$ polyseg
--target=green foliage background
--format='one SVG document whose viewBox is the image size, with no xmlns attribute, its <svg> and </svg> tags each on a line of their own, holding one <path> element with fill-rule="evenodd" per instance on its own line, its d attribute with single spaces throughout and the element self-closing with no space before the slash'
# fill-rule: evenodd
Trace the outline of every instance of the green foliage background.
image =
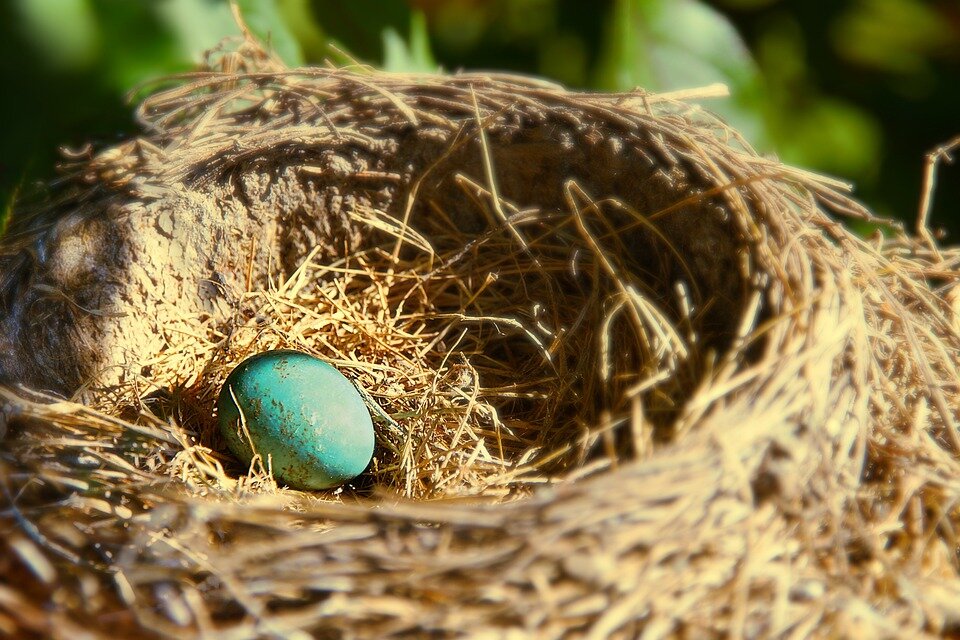
<svg viewBox="0 0 960 640">
<path fill-rule="evenodd" d="M 706 104 L 740 129 L 758 149 L 805 167 L 855 181 L 859 196 L 881 214 L 915 218 L 925 152 L 960 133 L 960 4 L 954 0 L 838 0 L 830 3 L 784 0 L 285 0 L 237 0 L 249 25 L 290 65 L 363 60 L 396 72 L 494 68 L 548 76 L 572 87 L 601 90 L 648 89 L 662 91 L 723 82 L 733 90 L 731 99 Z M 52 175 L 59 145 L 109 144 L 133 131 L 125 95 L 139 83 L 173 72 L 188 70 L 209 47 L 238 32 L 226 0 L 6 0 L 0 4 L 0 71 L 4 97 L 0 102 L 0 226 L 15 200 Z M 947 227 L 955 240 L 960 231 L 960 169 L 943 168 L 934 208 L 933 225 Z"/>
</svg>

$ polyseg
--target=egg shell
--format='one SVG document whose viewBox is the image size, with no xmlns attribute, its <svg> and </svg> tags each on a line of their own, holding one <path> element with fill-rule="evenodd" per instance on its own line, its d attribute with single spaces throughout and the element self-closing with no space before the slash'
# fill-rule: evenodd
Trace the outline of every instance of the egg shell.
<svg viewBox="0 0 960 640">
<path fill-rule="evenodd" d="M 231 451 L 245 464 L 249 464 L 253 456 L 251 445 L 267 464 L 269 458 L 274 477 L 282 484 L 301 489 L 322 489 L 338 486 L 362 473 L 371 460 L 374 447 L 374 432 L 370 414 L 359 393 L 352 383 L 330 364 L 307 354 L 290 350 L 274 350 L 255 355 L 242 362 L 228 375 L 217 402 L 220 429 Z"/>
</svg>

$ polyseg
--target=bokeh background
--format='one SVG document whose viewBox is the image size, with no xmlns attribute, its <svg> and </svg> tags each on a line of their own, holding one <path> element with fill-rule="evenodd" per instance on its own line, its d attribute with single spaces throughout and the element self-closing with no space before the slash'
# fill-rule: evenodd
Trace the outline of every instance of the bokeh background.
<svg viewBox="0 0 960 640">
<path fill-rule="evenodd" d="M 289 64 L 362 61 L 396 71 L 499 69 L 546 76 L 572 87 L 595 90 L 672 90 L 723 82 L 731 88 L 732 98 L 706 104 L 742 131 L 759 150 L 804 167 L 837 176 L 856 184 L 857 195 L 880 214 L 914 221 L 921 191 L 925 153 L 960 134 L 960 2 L 953 0 L 591 0 L 237 0 L 249 26 Z M 59 146 L 106 145 L 134 132 L 128 93 L 137 85 L 165 74 L 187 70 L 224 37 L 238 34 L 227 0 L 1 0 L 0 5 L 0 227 L 5 226 L 15 203 L 31 197 L 53 175 Z M 960 239 L 960 167 L 941 167 L 931 223 L 948 231 L 948 243 Z"/>
</svg>

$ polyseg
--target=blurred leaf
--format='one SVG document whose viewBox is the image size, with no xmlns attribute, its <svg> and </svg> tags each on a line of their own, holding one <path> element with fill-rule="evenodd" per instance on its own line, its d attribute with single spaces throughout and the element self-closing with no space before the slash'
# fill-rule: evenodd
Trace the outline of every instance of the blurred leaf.
<svg viewBox="0 0 960 640">
<path fill-rule="evenodd" d="M 880 155 L 881 135 L 879 127 L 870 114 L 848 102 L 822 95 L 807 63 L 807 47 L 803 29 L 795 19 L 785 16 L 768 23 L 756 46 L 757 56 L 766 79 L 769 130 L 779 156 L 787 162 L 841 175 L 862 182 L 874 180 Z"/>
<path fill-rule="evenodd" d="M 851 61 L 892 73 L 905 74 L 914 74 L 928 71 L 928 58 L 951 43 L 952 34 L 951 25 L 937 13 L 936 7 L 916 0 L 864 0 L 849 6 L 832 27 L 831 34 L 834 46 L 840 55 Z"/>
<path fill-rule="evenodd" d="M 36 46 L 46 62 L 53 67 L 60 69 L 80 69 L 90 66 L 99 54 L 100 42 L 100 35 L 89 0 L 14 0 L 14 7 L 20 18 L 23 29 L 26 35 Z"/>
<path fill-rule="evenodd" d="M 267 44 L 287 65 L 296 66 L 304 64 L 304 57 L 300 44 L 287 24 L 279 8 L 277 0 L 238 0 L 238 5 L 247 24 L 253 33 Z"/>
<path fill-rule="evenodd" d="M 579 35 L 566 33 L 542 40 L 539 51 L 539 70 L 542 75 L 555 79 L 568 86 L 583 86 L 587 81 L 588 57 L 589 53 L 583 40 Z"/>
<path fill-rule="evenodd" d="M 493 18 L 494 8 L 492 3 L 478 3 L 467 0 L 450 0 L 443 2 L 438 2 L 430 14 L 432 30 L 436 41 L 451 51 L 462 53 L 478 50 L 484 36 Z"/>
<path fill-rule="evenodd" d="M 22 184 L 22 182 L 14 185 L 4 199 L 3 209 L 0 209 L 0 239 L 3 239 L 13 219 L 13 213 Z"/>
<path fill-rule="evenodd" d="M 859 109 L 842 101 L 826 98 L 818 98 L 805 109 L 781 113 L 775 129 L 776 145 L 780 156 L 788 162 L 863 180 L 873 178 L 881 151 L 879 128 L 870 116 Z"/>
<path fill-rule="evenodd" d="M 119 97 L 138 83 L 170 73 L 188 70 L 192 63 L 192 56 L 183 52 L 178 46 L 176 37 L 169 26 L 164 25 L 156 14 L 156 7 L 138 2 L 125 2 L 121 0 L 91 0 L 103 38 L 104 55 L 96 64 L 100 83 Z"/>
<path fill-rule="evenodd" d="M 411 10 L 403 0 L 315 0 L 311 6 L 320 26 L 326 34 L 358 57 L 367 61 L 382 61 L 385 53 L 385 42 L 383 34 L 388 30 L 411 24 Z"/>
<path fill-rule="evenodd" d="M 204 52 L 217 44 L 225 37 L 239 34 L 239 29 L 235 22 L 227 0 L 164 0 L 155 4 L 155 12 L 162 25 L 174 35 L 179 50 L 188 60 L 197 61 Z M 286 25 L 274 0 L 236 0 L 242 17 L 253 33 L 265 43 L 286 63 L 295 66 L 303 63 L 302 53 L 296 40 Z"/>
<path fill-rule="evenodd" d="M 240 36 L 240 31 L 233 18 L 228 0 L 161 0 L 149 3 L 124 0 L 92 0 L 104 39 L 104 47 L 109 54 L 101 62 L 101 71 L 118 91 L 126 91 L 143 81 L 175 72 L 187 70 L 200 62 L 205 51 L 214 47 L 227 36 Z M 238 4 L 245 21 L 253 32 L 288 64 L 295 65 L 302 63 L 302 55 L 298 44 L 286 26 L 273 0 L 239 0 Z"/>
<path fill-rule="evenodd" d="M 696 87 L 721 82 L 731 88 L 730 100 L 713 102 L 709 106 L 742 132 L 754 145 L 765 146 L 766 140 L 763 118 L 762 84 L 760 74 L 741 38 L 725 17 L 697 0 L 616 0 L 608 27 L 608 35 L 597 73 L 595 84 L 601 89 L 622 91 L 640 87 L 650 90 L 663 91 Z"/>
<path fill-rule="evenodd" d="M 210 2 L 203 0 L 164 0 L 154 4 L 153 17 L 158 20 L 160 29 L 169 33 L 173 36 L 178 53 L 188 60 L 198 60 L 202 53 L 216 44 L 225 36 L 238 34 L 238 29 L 234 22 L 227 2 Z"/>
<path fill-rule="evenodd" d="M 414 12 L 411 17 L 409 44 L 392 28 L 388 28 L 382 33 L 384 51 L 383 68 L 388 71 L 403 72 L 435 72 L 439 69 L 431 51 L 425 16 L 420 12 Z"/>
<path fill-rule="evenodd" d="M 766 89 L 772 94 L 782 94 L 792 91 L 803 92 L 807 90 L 806 85 L 812 81 L 807 59 L 808 55 L 804 34 L 800 24 L 790 16 L 783 15 L 767 21 L 764 29 L 757 37 L 754 43 L 754 52 L 766 81 Z"/>
<path fill-rule="evenodd" d="M 767 7 L 776 4 L 782 0 L 717 0 L 717 4 L 718 4 L 725 8 L 740 10 L 755 10 Z"/>
<path fill-rule="evenodd" d="M 36 182 L 49 178 L 60 145 L 77 145 L 89 140 L 102 146 L 133 130 L 129 108 L 123 104 L 123 94 L 141 82 L 176 72 L 189 70 L 208 48 L 215 47 L 223 37 L 240 35 L 226 0 L 0 0 L 0 69 L 7 94 L 24 98 L 0 101 L 0 120 L 9 125 L 0 139 L 0 209 L 18 188 L 28 195 Z M 239 0 L 249 27 L 265 42 L 269 42 L 288 63 L 297 64 L 300 59 L 299 47 L 282 21 L 274 0 Z"/>
<path fill-rule="evenodd" d="M 556 19 L 556 0 L 510 0 L 502 3 L 499 20 L 505 35 L 514 40 L 531 40 L 538 39 L 544 36 L 554 28 Z"/>
<path fill-rule="evenodd" d="M 327 36 L 321 28 L 311 10 L 310 0 L 276 0 L 278 11 L 282 16 L 286 27 L 299 44 L 302 51 L 305 63 L 315 63 L 322 62 L 330 53 Z"/>
</svg>

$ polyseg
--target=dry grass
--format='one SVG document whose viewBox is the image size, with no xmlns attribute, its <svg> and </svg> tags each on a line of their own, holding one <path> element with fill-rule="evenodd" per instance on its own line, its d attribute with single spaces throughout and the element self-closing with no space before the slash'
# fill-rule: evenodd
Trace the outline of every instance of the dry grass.
<svg viewBox="0 0 960 640">
<path fill-rule="evenodd" d="M 955 307 L 960 252 L 901 235 L 871 243 L 850 234 L 827 213 L 870 214 L 838 192 L 840 185 L 755 155 L 732 131 L 672 96 L 571 94 L 551 85 L 504 77 L 407 77 L 357 70 L 286 70 L 248 49 L 148 100 L 140 109 L 150 135 L 103 153 L 83 168 L 101 187 L 141 193 L 165 184 L 208 184 L 251 157 L 266 157 L 311 134 L 329 146 L 400 125 L 447 127 L 479 153 L 485 179 L 454 175 L 461 196 L 485 222 L 483 233 L 467 233 L 455 219 L 450 198 L 431 197 L 424 175 L 415 176 L 401 211 L 358 208 L 353 215 L 367 242 L 340 260 L 323 265 L 311 255 L 292 275 L 258 286 L 249 279 L 229 332 L 200 317 L 188 320 L 194 330 L 126 386 L 97 391 L 90 407 L 19 389 L 0 389 L 16 431 L 5 443 L 0 474 L 4 494 L 0 632 L 69 638 L 147 633 L 163 637 L 588 637 L 950 637 L 960 633 L 960 546 L 959 320 Z M 372 471 L 346 490 L 311 494 L 276 487 L 261 465 L 239 470 L 219 445 L 209 408 L 229 368 L 249 354 L 277 346 L 301 349 L 331 360 L 369 392 L 388 417 L 378 416 L 378 450 Z M 553 185 L 557 206 L 525 207 L 504 196 L 487 132 L 518 102 L 560 118 L 608 122 L 611 131 L 631 131 L 698 180 L 676 182 L 659 209 L 639 212 L 626 196 L 598 194 L 564 175 Z M 701 277 L 730 245 L 738 258 L 742 295 L 733 299 Z M 707 243 L 717 228 L 683 210 L 717 202 L 728 239 Z M 292 115 L 322 101 L 314 126 L 329 122 L 327 133 L 309 133 Z M 153 151 L 178 140 L 178 156 Z"/>
</svg>

